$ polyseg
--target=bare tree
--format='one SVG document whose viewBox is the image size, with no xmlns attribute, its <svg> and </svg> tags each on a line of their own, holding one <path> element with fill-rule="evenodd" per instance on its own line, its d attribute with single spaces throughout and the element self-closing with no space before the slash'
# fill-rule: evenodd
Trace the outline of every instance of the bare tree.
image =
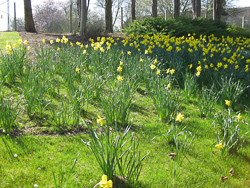
<svg viewBox="0 0 250 188">
<path fill-rule="evenodd" d="M 131 21 L 135 20 L 136 19 L 135 16 L 135 0 L 131 0 Z"/>
<path fill-rule="evenodd" d="M 112 16 L 112 0 L 105 0 L 105 32 L 108 33 L 113 33 L 113 29 Z"/>
<path fill-rule="evenodd" d="M 83 39 L 85 36 L 86 29 L 87 23 L 87 13 L 86 0 L 81 0 L 81 9 L 80 13 L 81 12 L 80 27 L 80 35 Z"/>
<path fill-rule="evenodd" d="M 214 19 L 219 19 L 220 21 L 221 17 L 223 8 L 223 0 L 213 0 L 213 19 L 216 20 Z"/>
<path fill-rule="evenodd" d="M 152 0 L 152 17 L 157 17 L 157 0 Z"/>
<path fill-rule="evenodd" d="M 201 0 L 192 0 L 192 4 L 193 18 L 197 18 L 201 16 Z"/>
<path fill-rule="evenodd" d="M 180 15 L 180 0 L 173 0 L 173 17 L 176 18 Z"/>
<path fill-rule="evenodd" d="M 112 9 L 111 7 L 112 13 L 112 22 L 113 20 L 112 26 L 114 27 L 115 24 L 118 18 L 118 17 L 121 7 L 125 6 L 125 14 L 123 14 L 127 17 L 129 17 L 131 13 L 131 9 L 130 11 L 131 5 L 128 3 L 132 1 L 130 0 L 112 0 Z M 96 0 L 96 6 L 102 8 L 105 12 L 106 15 L 106 0 Z M 128 6 L 129 5 L 129 8 Z"/>
<path fill-rule="evenodd" d="M 28 32 L 36 32 L 35 25 L 34 27 L 34 22 L 32 14 L 31 1 L 32 0 L 24 0 L 24 5 L 25 21 L 25 30 Z"/>
</svg>

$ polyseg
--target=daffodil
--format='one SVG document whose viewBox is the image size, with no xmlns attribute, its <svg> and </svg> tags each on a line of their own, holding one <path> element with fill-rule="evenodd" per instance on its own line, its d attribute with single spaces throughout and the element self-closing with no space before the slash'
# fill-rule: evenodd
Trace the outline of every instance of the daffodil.
<svg viewBox="0 0 250 188">
<path fill-rule="evenodd" d="M 152 70 L 156 68 L 156 66 L 152 64 L 151 65 L 150 67 Z"/>
<path fill-rule="evenodd" d="M 58 39 L 57 37 L 56 42 L 59 43 L 60 41 L 59 37 Z"/>
<path fill-rule="evenodd" d="M 180 113 L 179 113 L 176 118 L 176 122 L 177 121 L 181 122 L 184 118 L 184 116 Z"/>
<path fill-rule="evenodd" d="M 122 71 L 122 67 L 120 65 L 117 69 L 117 71 L 121 72 Z"/>
<path fill-rule="evenodd" d="M 86 54 L 88 52 L 85 50 L 83 50 L 83 54 Z"/>
<path fill-rule="evenodd" d="M 242 115 L 241 117 L 240 112 L 237 117 L 238 121 L 238 123 L 241 118 L 242 120 Z"/>
<path fill-rule="evenodd" d="M 124 79 L 122 77 L 118 75 L 117 78 L 118 81 L 122 81 Z"/>
<path fill-rule="evenodd" d="M 58 47 L 57 50 L 58 51 L 62 50 Z"/>
<path fill-rule="evenodd" d="M 103 119 L 98 115 L 97 123 L 101 125 L 102 127 L 103 125 Z"/>
<path fill-rule="evenodd" d="M 19 39 L 18 42 L 20 45 L 22 43 L 22 39 Z"/>
<path fill-rule="evenodd" d="M 29 46 L 27 46 L 27 50 L 30 50 L 32 48 Z"/>
<path fill-rule="evenodd" d="M 173 70 L 172 68 L 170 71 L 171 74 L 174 74 L 175 72 L 174 68 Z"/>
<path fill-rule="evenodd" d="M 131 55 L 131 51 L 127 51 L 127 54 L 130 55 Z"/>
<path fill-rule="evenodd" d="M 50 40 L 50 44 L 53 44 L 55 42 L 52 40 Z"/>
<path fill-rule="evenodd" d="M 223 149 L 223 147 L 222 143 L 220 143 L 214 146 L 217 147 L 219 149 Z"/>
<path fill-rule="evenodd" d="M 102 178 L 101 182 L 99 182 L 99 186 L 101 187 L 108 188 L 112 188 L 113 187 L 113 183 L 112 180 L 107 181 L 107 175 L 103 175 Z"/>
<path fill-rule="evenodd" d="M 156 74 L 159 75 L 161 71 L 161 70 L 158 69 Z"/>
<path fill-rule="evenodd" d="M 229 100 L 225 100 L 225 104 L 228 106 L 230 106 L 230 101 Z"/>
<path fill-rule="evenodd" d="M 167 89 L 170 89 L 171 87 L 171 85 L 169 83 L 167 86 Z"/>
<path fill-rule="evenodd" d="M 120 66 L 122 66 L 124 64 L 121 60 L 120 62 Z"/>
<path fill-rule="evenodd" d="M 200 72 L 198 71 L 197 70 L 196 76 L 199 77 L 200 76 Z"/>
<path fill-rule="evenodd" d="M 80 69 L 78 68 L 76 68 L 76 72 L 79 73 Z"/>
<path fill-rule="evenodd" d="M 23 43 L 23 44 L 27 44 L 28 42 L 26 39 Z"/>
<path fill-rule="evenodd" d="M 202 70 L 201 66 L 199 66 L 196 68 L 198 72 L 201 72 Z"/>
<path fill-rule="evenodd" d="M 42 39 L 42 42 L 45 43 L 47 41 L 44 39 Z"/>
</svg>

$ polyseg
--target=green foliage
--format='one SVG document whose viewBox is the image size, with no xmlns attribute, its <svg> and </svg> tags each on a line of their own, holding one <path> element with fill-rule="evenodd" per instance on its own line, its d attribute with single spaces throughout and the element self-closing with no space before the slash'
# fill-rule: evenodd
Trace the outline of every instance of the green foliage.
<svg viewBox="0 0 250 188">
<path fill-rule="evenodd" d="M 222 150 L 225 151 L 225 150 L 231 153 L 234 153 L 238 151 L 243 145 L 245 140 L 245 136 L 249 133 L 249 131 L 242 133 L 240 125 L 241 115 L 235 116 L 232 113 L 231 109 L 230 108 L 228 109 L 223 111 L 216 114 L 215 117 L 215 121 L 213 122 L 215 130 L 215 135 L 216 133 L 218 143 L 221 143 L 223 147 Z"/>
<path fill-rule="evenodd" d="M 0 98 L 0 127 L 4 129 L 4 133 L 6 134 L 10 134 L 11 131 L 13 126 L 15 125 L 15 121 L 17 116 L 19 112 L 18 108 L 20 103 L 20 100 L 15 106 L 13 103 L 13 99 L 5 98 Z"/>
<path fill-rule="evenodd" d="M 134 185 L 138 179 L 142 166 L 142 161 L 146 156 L 140 159 L 140 152 L 138 149 L 138 144 L 133 136 L 133 132 L 129 137 L 129 133 L 131 126 L 127 126 L 124 132 L 118 131 L 116 127 L 113 131 L 107 124 L 103 126 L 100 133 L 96 132 L 91 125 L 84 123 L 88 128 L 90 135 L 91 140 L 87 142 L 83 141 L 83 143 L 89 147 L 93 153 L 97 161 L 103 172 L 103 174 L 107 175 L 108 179 L 111 179 L 115 173 L 120 173 L 122 177 L 125 181 L 129 181 L 130 185 Z"/>
<path fill-rule="evenodd" d="M 230 34 L 230 36 L 235 37 L 240 37 L 238 36 L 243 37 L 250 38 L 250 34 L 249 30 L 248 30 L 244 28 L 238 27 L 234 25 L 229 25 L 227 29 L 227 30 Z"/>
<path fill-rule="evenodd" d="M 166 20 L 162 17 L 152 18 L 152 17 L 144 19 L 139 20 L 135 20 L 131 23 L 124 30 L 125 34 L 132 35 L 134 32 L 134 35 L 154 35 L 152 34 L 161 35 L 167 35 L 179 37 L 186 36 L 195 32 L 196 36 L 204 35 L 208 36 L 212 34 L 216 37 L 228 36 L 235 37 L 250 37 L 250 32 L 244 29 L 238 27 L 232 26 L 228 26 L 226 23 L 219 20 L 215 20 L 202 18 L 198 18 L 194 19 L 182 16 L 174 19 L 170 18 Z"/>
<path fill-rule="evenodd" d="M 214 87 L 213 87 L 210 89 L 203 87 L 201 91 L 198 93 L 198 97 L 197 97 L 199 102 L 198 102 L 200 114 L 200 117 L 206 117 L 211 114 L 214 110 L 214 108 L 213 108 L 219 98 L 220 93 L 219 92 L 215 92 Z"/>
</svg>

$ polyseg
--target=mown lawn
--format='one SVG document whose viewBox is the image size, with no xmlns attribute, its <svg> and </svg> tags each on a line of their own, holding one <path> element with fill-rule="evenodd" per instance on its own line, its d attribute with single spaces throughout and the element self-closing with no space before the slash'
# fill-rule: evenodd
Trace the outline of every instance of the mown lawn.
<svg viewBox="0 0 250 188">
<path fill-rule="evenodd" d="M 0 32 L 0 49 L 4 49 L 6 45 L 6 41 L 10 42 L 11 43 L 19 43 L 17 42 L 20 37 L 19 36 L 18 32 Z"/>
</svg>

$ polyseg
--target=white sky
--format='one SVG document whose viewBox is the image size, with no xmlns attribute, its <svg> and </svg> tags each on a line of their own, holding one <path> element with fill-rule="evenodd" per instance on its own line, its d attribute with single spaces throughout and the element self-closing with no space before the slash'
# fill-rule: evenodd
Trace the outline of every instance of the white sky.
<svg viewBox="0 0 250 188">
<path fill-rule="evenodd" d="M 14 1 L 16 4 L 16 13 L 17 18 L 23 18 L 24 16 L 24 5 L 23 0 L 9 0 L 9 6 L 10 20 L 13 20 L 14 18 Z M 3 31 L 7 30 L 7 19 L 8 21 L 7 14 L 7 0 L 0 0 L 0 31 Z M 235 0 L 235 3 L 232 3 L 236 6 L 234 7 L 250 7 L 250 0 Z M 40 0 L 31 0 L 32 7 L 34 7 L 34 5 L 41 4 L 42 1 Z M 94 6 L 94 3 L 95 0 L 90 0 L 90 2 L 94 2 L 90 4 L 90 8 Z M 55 0 L 55 2 L 66 2 L 69 0 Z M 2 20 L 1 18 L 2 16 Z"/>
</svg>

